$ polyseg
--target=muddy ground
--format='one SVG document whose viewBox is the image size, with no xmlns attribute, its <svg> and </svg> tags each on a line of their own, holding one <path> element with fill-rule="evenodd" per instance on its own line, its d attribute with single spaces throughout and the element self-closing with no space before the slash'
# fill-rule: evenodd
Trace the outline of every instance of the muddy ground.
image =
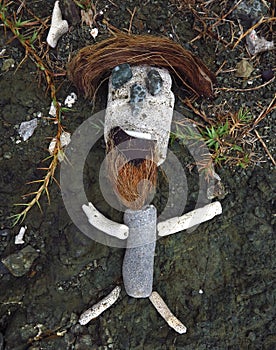
<svg viewBox="0 0 276 350">
<path fill-rule="evenodd" d="M 18 212 L 14 204 L 24 201 L 21 196 L 31 190 L 25 183 L 42 178 L 41 161 L 47 156 L 49 140 L 55 135 L 55 126 L 43 118 L 39 118 L 38 127 L 28 141 L 19 141 L 18 128 L 21 122 L 32 119 L 38 115 L 47 116 L 51 101 L 43 79 L 29 58 L 22 62 L 24 51 L 16 40 L 10 41 L 12 35 L 1 26 L 0 47 L 7 49 L 0 61 L 0 254 L 2 262 L 0 266 L 0 350 L 76 349 L 157 349 L 268 349 L 276 349 L 275 302 L 275 252 L 275 168 L 253 130 L 248 140 L 256 156 L 253 164 L 246 168 L 224 165 L 215 167 L 225 187 L 225 195 L 221 200 L 223 214 L 201 225 L 191 233 L 181 233 L 158 240 L 155 259 L 154 289 L 160 293 L 172 311 L 188 328 L 187 334 L 180 335 L 170 328 L 158 314 L 148 299 L 134 299 L 127 296 L 123 287 L 121 269 L 124 253 L 123 249 L 108 247 L 89 239 L 73 224 L 64 207 L 60 191 L 54 182 L 50 187 L 50 206 L 45 197 L 41 200 L 42 214 L 37 206 L 31 210 L 24 223 L 27 227 L 23 245 L 15 245 L 14 238 L 21 226 L 13 227 L 9 216 Z M 106 18 L 115 26 L 121 29 L 128 28 L 131 16 L 128 10 L 136 9 L 132 25 L 132 32 L 169 36 L 199 55 L 210 69 L 216 72 L 225 60 L 226 64 L 218 77 L 217 88 L 226 87 L 244 89 L 263 84 L 260 75 L 263 70 L 276 67 L 275 50 L 260 53 L 253 60 L 252 84 L 235 77 L 233 69 L 241 58 L 250 58 L 243 40 L 234 50 L 207 35 L 189 44 L 198 33 L 193 27 L 195 20 L 191 12 L 185 9 L 184 2 L 158 1 L 120 1 L 96 3 L 97 10 L 104 10 Z M 198 106 L 211 107 L 225 104 L 226 109 L 238 110 L 242 106 L 248 106 L 255 119 L 275 94 L 275 80 L 263 87 L 249 91 L 233 91 L 217 90 L 214 101 L 198 100 Z M 60 41 L 56 49 L 52 49 L 50 56 L 64 66 L 70 55 L 80 48 L 93 42 L 87 27 L 73 21 L 71 16 L 70 31 Z M 87 160 L 87 189 L 95 203 L 111 218 L 119 220 L 121 216 L 106 205 L 101 196 L 97 178 L 98 166 L 105 156 L 104 143 L 101 138 Z M 85 327 L 78 323 L 79 314 L 110 292 L 118 284 L 122 289 L 119 302 Z M 64 114 L 63 121 L 66 130 L 72 133 L 85 120 L 92 115 L 92 104 L 80 95 L 72 110 Z M 189 183 L 188 210 L 192 209 L 194 197 L 198 191 L 196 170 L 189 167 L 192 160 L 186 157 L 185 149 L 176 141 L 169 147 L 182 162 Z M 275 131 L 276 109 L 268 114 L 256 128 L 271 154 L 275 153 Z M 270 16 L 265 2 L 256 0 L 240 11 L 257 20 L 263 15 Z M 44 17 L 51 15 L 54 1 L 25 1 L 37 16 Z M 208 6 L 217 16 L 228 11 L 233 5 L 232 1 L 225 2 L 211 1 Z M 63 101 L 68 94 L 76 90 L 64 75 L 58 94 L 59 101 Z M 178 99 L 175 108 L 186 117 L 201 120 Z M 104 89 L 98 96 L 94 112 L 104 108 L 106 96 Z M 165 199 L 165 185 L 154 200 L 160 211 Z M 230 42 L 226 22 L 219 27 L 220 34 Z M 240 14 L 235 13 L 229 18 L 238 32 Z M 99 25 L 99 33 L 96 42 L 108 36 L 106 27 Z M 268 35 L 267 39 L 276 41 L 274 25 L 274 39 L 265 25 L 262 33 Z"/>
</svg>

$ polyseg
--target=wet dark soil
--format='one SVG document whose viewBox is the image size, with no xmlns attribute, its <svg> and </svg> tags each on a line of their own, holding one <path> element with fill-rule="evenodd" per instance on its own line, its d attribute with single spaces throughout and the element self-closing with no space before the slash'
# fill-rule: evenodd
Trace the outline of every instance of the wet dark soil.
<svg viewBox="0 0 276 350">
<path fill-rule="evenodd" d="M 13 204 L 25 201 L 21 196 L 30 191 L 27 182 L 40 179 L 44 171 L 38 169 L 48 154 L 49 141 L 55 134 L 55 125 L 40 117 L 37 128 L 29 141 L 19 142 L 18 128 L 21 122 L 32 119 L 38 115 L 47 116 L 51 101 L 43 79 L 32 62 L 28 59 L 20 64 L 25 52 L 16 41 L 8 42 L 12 35 L 1 27 L 0 49 L 7 48 L 4 57 L 0 58 L 0 70 L 6 60 L 12 58 L 14 63 L 0 73 L 0 259 L 13 258 L 13 266 L 18 265 L 20 277 L 16 276 L 15 269 L 8 269 L 4 263 L 0 263 L 0 350 L 80 349 L 161 349 L 263 349 L 272 350 L 276 348 L 276 320 L 275 197 L 276 172 L 261 143 L 252 136 L 256 161 L 248 168 L 222 166 L 216 168 L 227 193 L 221 201 L 223 213 L 190 233 L 184 232 L 157 240 L 155 261 L 154 289 L 160 293 L 172 311 L 188 328 L 187 334 L 176 334 L 157 313 L 148 299 L 134 299 L 127 296 L 122 284 L 121 269 L 124 253 L 123 249 L 109 247 L 89 239 L 75 226 L 66 212 L 58 186 L 53 182 L 50 187 L 50 206 L 45 197 L 41 200 L 42 213 L 37 206 L 31 210 L 24 223 L 27 227 L 23 245 L 15 245 L 14 239 L 21 226 L 13 227 L 9 216 L 19 211 Z M 191 12 L 184 9 L 184 2 L 162 1 L 119 1 L 105 1 L 96 5 L 98 10 L 105 10 L 105 17 L 119 29 L 129 28 L 130 12 L 137 6 L 132 28 L 134 33 L 147 33 L 170 36 L 197 54 L 215 72 L 226 59 L 225 72 L 218 75 L 217 87 L 246 88 L 251 87 L 230 71 L 242 57 L 249 58 L 244 41 L 234 50 L 207 36 L 188 44 L 198 33 L 193 27 L 195 19 Z M 225 104 L 225 108 L 236 110 L 248 105 L 255 119 L 275 95 L 275 81 L 259 89 L 244 92 L 217 90 L 214 101 L 197 100 L 198 105 L 214 107 Z M 87 188 L 96 205 L 113 220 L 120 221 L 120 213 L 107 207 L 100 193 L 97 178 L 98 167 L 105 155 L 104 142 L 102 138 L 87 159 Z M 87 27 L 75 23 L 51 53 L 51 58 L 65 66 L 69 56 L 78 49 L 93 42 Z M 96 111 L 105 108 L 106 94 L 103 87 L 95 106 L 80 95 L 72 110 L 64 114 L 63 122 L 66 130 L 73 133 L 80 124 L 92 115 L 92 106 Z M 117 284 L 122 287 L 120 298 L 115 305 L 85 327 L 78 323 L 79 315 L 110 292 Z M 180 159 L 188 179 L 189 194 L 185 211 L 191 210 L 197 191 L 197 170 L 190 167 L 192 160 L 186 157 L 185 148 L 176 142 L 169 147 Z M 256 127 L 271 153 L 275 153 L 275 131 L 276 109 Z M 252 78 L 254 86 L 262 84 L 260 74 L 264 69 L 276 67 L 275 50 L 262 53 L 253 61 L 255 71 Z M 54 1 L 26 1 L 37 16 L 44 17 L 51 15 Z M 62 101 L 74 89 L 65 76 L 57 96 Z M 234 2 L 213 2 L 213 10 L 218 16 L 230 9 Z M 175 108 L 185 116 L 203 122 L 178 99 Z M 167 187 L 162 185 L 154 202 L 162 208 Z M 20 251 L 25 247 L 33 248 L 25 260 L 31 264 L 24 268 L 24 261 L 19 259 Z M 108 35 L 106 27 L 99 25 L 99 35 L 96 40 L 101 40 Z M 226 26 L 221 29 L 226 40 L 231 40 Z M 238 20 L 234 15 L 230 19 L 238 29 Z M 257 1 L 264 12 L 263 1 Z M 262 36 L 269 29 L 264 26 Z"/>
</svg>

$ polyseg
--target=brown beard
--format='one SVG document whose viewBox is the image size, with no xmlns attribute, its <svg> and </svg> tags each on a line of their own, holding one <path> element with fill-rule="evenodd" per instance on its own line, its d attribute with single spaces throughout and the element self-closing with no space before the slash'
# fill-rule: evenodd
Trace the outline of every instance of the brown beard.
<svg viewBox="0 0 276 350">
<path fill-rule="evenodd" d="M 107 151 L 108 155 L 107 169 L 109 179 L 113 188 L 114 192 L 121 203 L 132 210 L 137 210 L 142 208 L 149 200 L 150 195 L 155 190 L 157 178 L 157 166 L 155 156 L 155 141 L 148 141 L 128 136 L 123 130 L 117 127 L 111 131 L 109 135 Z"/>
</svg>

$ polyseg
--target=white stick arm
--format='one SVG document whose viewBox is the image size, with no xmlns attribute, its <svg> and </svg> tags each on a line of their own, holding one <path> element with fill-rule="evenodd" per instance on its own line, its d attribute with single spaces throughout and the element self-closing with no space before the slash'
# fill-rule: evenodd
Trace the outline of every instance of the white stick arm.
<svg viewBox="0 0 276 350">
<path fill-rule="evenodd" d="M 89 202 L 88 205 L 82 205 L 82 208 L 87 217 L 90 224 L 96 228 L 111 236 L 113 236 L 119 239 L 125 239 L 128 237 L 129 233 L 129 229 L 127 225 L 121 224 L 108 219 L 95 208 L 91 202 Z"/>
<path fill-rule="evenodd" d="M 165 236 L 176 233 L 180 231 L 185 230 L 199 224 L 209 220 L 213 218 L 213 217 L 222 213 L 222 208 L 220 202 L 216 201 L 205 206 L 201 208 L 196 209 L 179 217 L 175 217 L 164 221 L 157 224 L 157 228 L 158 236 Z"/>
</svg>

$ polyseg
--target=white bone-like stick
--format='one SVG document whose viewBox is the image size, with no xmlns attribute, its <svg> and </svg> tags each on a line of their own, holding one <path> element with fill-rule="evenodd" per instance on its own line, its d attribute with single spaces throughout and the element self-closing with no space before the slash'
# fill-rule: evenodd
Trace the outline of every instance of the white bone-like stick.
<svg viewBox="0 0 276 350">
<path fill-rule="evenodd" d="M 104 298 L 96 304 L 92 306 L 92 307 L 85 311 L 80 315 L 79 322 L 82 326 L 88 323 L 93 319 L 97 317 L 103 312 L 114 304 L 117 300 L 120 294 L 121 288 L 117 286 Z"/>
<path fill-rule="evenodd" d="M 186 333 L 187 329 L 182 323 L 181 321 L 174 316 L 159 294 L 157 292 L 153 291 L 150 296 L 149 298 L 152 303 L 156 309 L 159 313 L 161 315 L 171 328 L 172 328 L 177 332 L 181 334 Z"/>
<path fill-rule="evenodd" d="M 222 213 L 222 208 L 220 202 L 216 201 L 205 206 L 201 208 L 196 209 L 179 217 L 175 217 L 164 221 L 157 224 L 157 228 L 158 236 L 164 236 L 176 233 L 180 231 L 185 230 L 199 224 L 209 220 L 213 218 L 213 217 Z"/>
<path fill-rule="evenodd" d="M 90 224 L 96 228 L 111 236 L 113 236 L 119 239 L 125 239 L 128 237 L 129 233 L 129 229 L 127 225 L 121 224 L 118 223 L 108 219 L 95 208 L 91 202 L 89 202 L 88 205 L 83 205 L 82 208 L 87 217 Z"/>
<path fill-rule="evenodd" d="M 46 39 L 47 43 L 53 48 L 55 48 L 60 37 L 67 32 L 68 32 L 69 28 L 68 22 L 66 20 L 62 20 L 62 14 L 59 5 L 59 1 L 56 1 L 54 7 L 52 14 L 51 24 L 49 32 Z"/>
</svg>

